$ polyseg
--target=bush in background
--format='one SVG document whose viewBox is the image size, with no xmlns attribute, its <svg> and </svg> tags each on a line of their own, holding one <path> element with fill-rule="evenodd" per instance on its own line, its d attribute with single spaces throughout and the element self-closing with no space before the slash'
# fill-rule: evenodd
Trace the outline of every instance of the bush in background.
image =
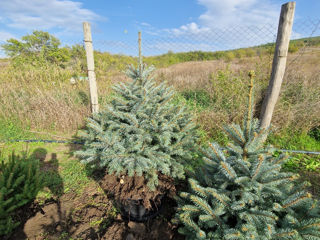
<svg viewBox="0 0 320 240">
<path fill-rule="evenodd" d="M 14 63 L 17 65 L 25 64 L 40 65 L 46 62 L 53 63 L 61 66 L 70 59 L 70 51 L 66 48 L 59 47 L 61 43 L 60 40 L 47 32 L 41 31 L 33 31 L 33 33 L 29 35 L 26 35 L 21 38 L 21 41 L 13 38 L 9 39 L 6 44 L 2 44 L 2 47 L 7 55 L 11 57 Z"/>
</svg>

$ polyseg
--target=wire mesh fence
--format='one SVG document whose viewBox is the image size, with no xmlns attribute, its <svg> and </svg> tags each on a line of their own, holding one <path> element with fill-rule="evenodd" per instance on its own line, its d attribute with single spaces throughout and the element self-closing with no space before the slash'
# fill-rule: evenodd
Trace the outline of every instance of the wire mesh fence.
<svg viewBox="0 0 320 240">
<path fill-rule="evenodd" d="M 164 54 L 170 52 L 174 53 L 196 51 L 211 52 L 245 48 L 275 43 L 277 35 L 277 24 L 267 24 L 256 26 L 234 26 L 230 28 L 220 29 L 213 29 L 205 28 L 199 29 L 195 25 L 193 29 L 192 26 L 185 30 L 181 29 L 168 29 L 151 31 L 146 29 L 142 29 L 142 52 L 144 56 L 152 56 Z M 138 47 L 137 40 L 124 34 L 122 39 L 118 40 L 112 38 L 100 40 L 95 39 L 93 31 L 93 43 L 95 50 L 102 52 L 108 52 L 114 54 L 137 56 L 138 52 Z M 302 20 L 302 19 L 294 22 L 291 40 L 297 39 L 314 37 L 320 35 L 320 19 L 310 19 Z M 311 44 L 307 40 L 304 45 Z"/>
<path fill-rule="evenodd" d="M 168 53 L 174 53 L 196 51 L 208 52 L 225 51 L 244 48 L 262 46 L 275 44 L 278 24 L 276 22 L 272 24 L 268 23 L 261 25 L 242 25 L 225 28 L 199 28 L 198 26 L 190 24 L 189 28 L 169 29 L 154 29 L 142 28 L 142 52 L 143 56 L 154 56 Z M 96 51 L 122 55 L 134 56 L 138 55 L 137 33 L 125 34 L 120 29 L 114 36 L 108 34 L 102 39 L 100 34 L 93 30 L 93 46 Z M 320 19 L 299 19 L 294 21 L 293 28 L 291 36 L 291 40 L 320 36 Z M 65 40 L 61 40 L 63 46 L 83 45 L 83 39 L 73 39 Z M 303 46 L 309 46 L 315 43 L 310 39 L 305 41 Z M 5 57 L 4 51 L 0 49 L 0 57 Z M 0 46 L 7 42 L 0 38 Z"/>
</svg>

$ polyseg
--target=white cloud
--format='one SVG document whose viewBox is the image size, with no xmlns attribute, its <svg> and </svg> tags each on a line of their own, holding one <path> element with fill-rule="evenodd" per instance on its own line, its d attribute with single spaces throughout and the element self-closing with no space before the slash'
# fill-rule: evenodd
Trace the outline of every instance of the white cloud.
<svg viewBox="0 0 320 240">
<path fill-rule="evenodd" d="M 170 31 L 175 35 L 179 35 L 191 33 L 189 34 L 195 34 L 208 33 L 210 32 L 210 28 L 208 27 L 201 27 L 197 24 L 194 22 L 187 24 L 180 27 L 181 28 L 176 28 L 169 30 L 170 33 Z"/>
<path fill-rule="evenodd" d="M 280 10 L 279 6 L 273 4 L 267 0 L 262 1 L 258 0 L 198 0 L 198 4 L 202 5 L 206 8 L 205 12 L 198 17 L 197 23 L 195 22 L 188 23 L 177 28 L 166 29 L 167 32 L 176 36 L 187 35 L 193 35 L 194 37 L 201 38 L 216 36 L 223 38 L 223 35 L 230 35 L 231 38 L 238 37 L 257 37 L 257 33 L 262 35 L 267 34 L 271 35 L 268 40 L 272 39 L 277 26 Z"/>
<path fill-rule="evenodd" d="M 142 22 L 140 23 L 142 27 L 143 26 L 150 27 L 151 25 L 150 24 L 145 22 Z"/>
<path fill-rule="evenodd" d="M 88 22 L 104 19 L 92 11 L 82 7 L 82 3 L 73 1 L 63 0 L 27 0 L 29 1 L 21 0 L 1 0 L 0 9 L 2 16 L 2 22 L 5 22 L 7 27 L 30 30 L 37 29 L 46 30 L 54 28 L 58 28 L 62 31 L 81 31 L 83 21 L 90 21 Z"/>
<path fill-rule="evenodd" d="M 254 0 L 198 0 L 198 3 L 206 8 L 206 12 L 199 16 L 199 22 L 203 25 L 212 28 L 224 28 L 238 26 L 257 26 L 267 24 L 276 24 L 278 21 L 280 9 L 275 5 L 268 1 Z"/>
<path fill-rule="evenodd" d="M 232 49 L 253 46 L 275 41 L 280 10 L 280 6 L 272 4 L 269 0 L 197 0 L 199 4 L 205 7 L 205 10 L 197 19 L 176 28 L 164 29 L 155 29 L 153 26 L 141 24 L 144 33 L 159 36 L 158 44 L 154 44 L 154 40 L 148 41 L 144 36 L 144 41 L 150 50 L 155 49 L 163 50 L 165 52 L 172 49 L 182 51 L 199 50 L 208 51 L 212 51 Z"/>
<path fill-rule="evenodd" d="M 280 9 L 275 5 L 267 1 L 253 0 L 198 0 L 198 3 L 206 8 L 206 11 L 198 17 L 198 23 L 193 22 L 183 25 L 178 28 L 171 29 L 171 33 L 178 35 L 185 34 L 199 34 L 218 31 L 232 31 L 238 28 L 251 27 L 263 27 L 267 25 L 277 25 Z"/>
</svg>

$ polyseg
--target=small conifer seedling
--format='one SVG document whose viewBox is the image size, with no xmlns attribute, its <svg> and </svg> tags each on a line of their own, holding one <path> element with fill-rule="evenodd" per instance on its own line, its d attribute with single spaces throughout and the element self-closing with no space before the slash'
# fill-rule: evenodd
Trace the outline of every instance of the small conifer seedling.
<svg viewBox="0 0 320 240">
<path fill-rule="evenodd" d="M 88 164 L 94 168 L 106 168 L 109 174 L 121 175 L 126 174 L 130 176 L 144 176 L 150 189 L 155 189 L 158 183 L 158 172 L 174 178 L 184 178 L 184 161 L 191 158 L 191 154 L 196 138 L 196 127 L 192 120 L 190 115 L 183 106 L 176 106 L 171 101 L 174 91 L 163 83 L 157 85 L 151 74 L 154 68 L 143 65 L 136 69 L 132 66 L 126 71 L 127 75 L 132 81 L 114 86 L 113 89 L 117 96 L 106 106 L 104 110 L 88 119 L 87 128 L 80 132 L 80 136 L 85 142 L 84 149 L 75 153 L 82 159 L 82 162 Z"/>
<path fill-rule="evenodd" d="M 180 233 L 186 235 L 187 239 L 240 240 L 257 239 L 262 240 L 273 239 L 320 240 L 320 224 L 319 205 L 306 190 L 307 183 L 300 182 L 295 174 L 281 171 L 281 166 L 288 157 L 284 155 L 273 157 L 273 147 L 263 145 L 270 129 L 260 129 L 258 120 L 253 119 L 253 74 L 251 73 L 251 81 L 249 93 L 248 109 L 241 129 L 240 125 L 232 124 L 224 129 L 233 142 L 225 149 L 214 143 L 210 143 L 208 149 L 203 149 L 205 165 L 194 178 L 189 179 L 190 191 L 181 193 L 178 199 L 178 209 L 174 221 L 182 223 L 183 227 L 179 229 Z"/>
<path fill-rule="evenodd" d="M 24 155 L 24 157 L 19 157 L 13 153 L 8 160 L 1 159 L 0 162 L 0 235 L 9 235 L 19 224 L 19 222 L 15 220 L 15 212 L 16 210 L 34 199 L 41 188 L 42 184 L 42 179 L 40 173 L 39 166 L 39 162 L 27 159 Z"/>
</svg>

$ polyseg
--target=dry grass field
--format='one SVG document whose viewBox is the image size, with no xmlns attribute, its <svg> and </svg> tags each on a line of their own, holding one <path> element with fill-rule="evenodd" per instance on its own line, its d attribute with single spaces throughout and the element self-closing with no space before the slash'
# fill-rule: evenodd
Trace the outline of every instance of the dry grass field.
<svg viewBox="0 0 320 240">
<path fill-rule="evenodd" d="M 84 120 L 90 113 L 88 83 L 84 81 L 78 81 L 72 85 L 69 80 L 74 74 L 74 69 L 64 69 L 49 65 L 38 68 L 27 67 L 18 70 L 3 62 L 0 67 L 0 118 L 5 121 L 11 121 L 18 122 L 23 128 L 40 131 L 47 131 L 62 132 L 68 135 L 73 133 L 83 124 Z M 167 81 L 169 85 L 173 85 L 179 94 L 177 98 L 190 99 L 189 103 L 196 98 L 203 98 L 203 103 L 199 102 L 198 107 L 193 109 L 197 110 L 197 121 L 210 136 L 225 123 L 240 120 L 245 107 L 248 80 L 247 71 L 253 69 L 256 73 L 256 92 L 257 114 L 259 110 L 259 104 L 267 87 L 271 69 L 272 56 L 254 57 L 235 59 L 231 61 L 218 60 L 198 62 L 190 62 L 180 63 L 156 70 L 156 80 L 161 81 Z M 320 76 L 318 67 L 320 62 L 320 48 L 310 50 L 306 49 L 289 55 L 288 65 L 279 100 L 276 106 L 272 122 L 275 127 L 280 128 L 294 127 L 296 129 L 307 131 L 320 125 Z M 102 107 L 112 94 L 111 85 L 125 79 L 124 74 L 115 70 L 104 71 L 97 68 L 97 82 L 99 89 L 99 99 Z"/>
</svg>

